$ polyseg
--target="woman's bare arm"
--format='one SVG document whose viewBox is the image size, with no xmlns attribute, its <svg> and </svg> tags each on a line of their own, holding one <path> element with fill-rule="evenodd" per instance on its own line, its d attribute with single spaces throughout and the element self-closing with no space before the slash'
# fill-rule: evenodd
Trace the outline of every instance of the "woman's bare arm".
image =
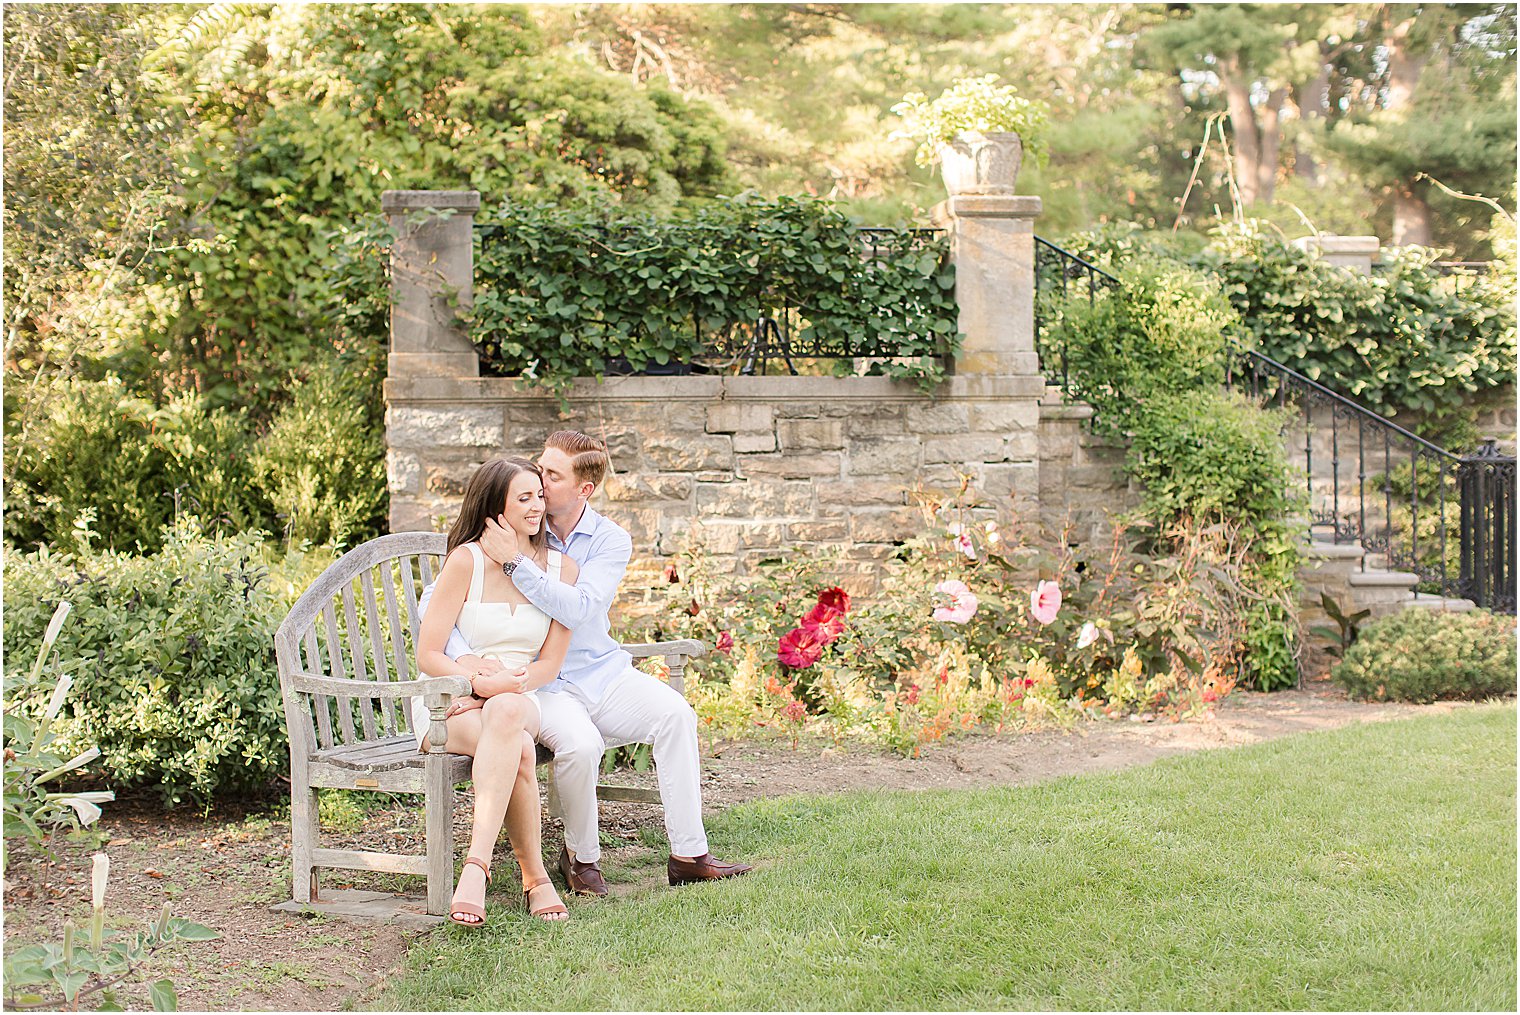
<svg viewBox="0 0 1520 1015">
<path fill-rule="evenodd" d="M 449 657 L 444 650 L 467 595 L 471 576 L 472 562 L 468 553 L 457 550 L 446 559 L 419 629 L 417 644 L 417 666 L 422 673 L 435 676 L 450 675 L 469 671 L 462 668 L 460 663 Z"/>
</svg>

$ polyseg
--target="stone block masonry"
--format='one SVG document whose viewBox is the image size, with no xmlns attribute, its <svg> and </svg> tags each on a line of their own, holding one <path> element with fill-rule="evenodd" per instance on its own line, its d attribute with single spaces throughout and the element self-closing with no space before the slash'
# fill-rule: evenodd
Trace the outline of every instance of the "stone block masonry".
<svg viewBox="0 0 1520 1015">
<path fill-rule="evenodd" d="M 1077 426 L 1059 440 L 1040 404 L 1047 391 L 1039 377 L 952 377 L 930 397 L 910 384 L 870 377 L 631 377 L 576 383 L 564 408 L 549 394 L 520 388 L 509 378 L 390 377 L 386 383 L 392 531 L 443 528 L 456 516 L 464 484 L 479 463 L 497 454 L 534 454 L 549 431 L 567 427 L 606 437 L 614 471 L 592 505 L 630 530 L 641 567 L 693 545 L 707 548 L 719 570 L 743 575 L 763 558 L 837 548 L 849 556 L 843 581 L 854 593 L 874 590 L 882 560 L 924 526 L 913 493 L 955 494 L 964 475 L 983 500 L 983 514 L 1006 523 L 1045 523 L 1059 533 L 1065 518 L 1040 510 L 1045 471 L 1074 469 Z M 1080 501 L 1080 519 L 1088 532 L 1103 527 L 1103 507 L 1116 491 L 1088 476 Z M 1042 447 L 1056 453 L 1053 461 L 1041 462 Z"/>
</svg>

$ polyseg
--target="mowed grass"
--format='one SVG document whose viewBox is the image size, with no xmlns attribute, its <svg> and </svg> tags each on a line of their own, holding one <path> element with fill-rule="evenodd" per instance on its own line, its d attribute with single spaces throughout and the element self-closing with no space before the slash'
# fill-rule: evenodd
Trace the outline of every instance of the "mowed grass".
<svg viewBox="0 0 1520 1015">
<path fill-rule="evenodd" d="M 1244 748 L 1196 754 L 1110 775 L 1074 777 L 1030 787 L 979 791 L 796 797 L 744 805 L 718 817 L 710 829 L 715 854 L 758 861 L 756 873 L 724 883 L 672 889 L 660 885 L 611 902 L 575 904 L 568 925 L 543 927 L 496 905 L 481 933 L 445 928 L 419 944 L 376 1007 L 425 1010 L 864 1009 L 1265 1009 L 1516 1010 L 1516 711 L 1510 703 L 1294 737 Z"/>
</svg>

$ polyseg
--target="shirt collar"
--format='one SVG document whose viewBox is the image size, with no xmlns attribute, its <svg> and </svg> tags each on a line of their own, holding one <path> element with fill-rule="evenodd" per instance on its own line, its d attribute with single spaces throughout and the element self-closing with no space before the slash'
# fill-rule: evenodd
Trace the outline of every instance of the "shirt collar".
<svg viewBox="0 0 1520 1015">
<path fill-rule="evenodd" d="M 578 534 L 593 535 L 601 520 L 601 516 L 588 504 L 584 507 L 581 517 L 566 539 L 562 541 L 562 545 L 568 546 L 569 542 Z M 556 534 L 554 539 L 559 540 Z"/>
</svg>

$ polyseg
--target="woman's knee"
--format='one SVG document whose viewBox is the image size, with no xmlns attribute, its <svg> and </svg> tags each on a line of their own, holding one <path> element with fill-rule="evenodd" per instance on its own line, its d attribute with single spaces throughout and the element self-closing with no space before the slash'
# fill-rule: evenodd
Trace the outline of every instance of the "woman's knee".
<svg viewBox="0 0 1520 1015">
<path fill-rule="evenodd" d="M 531 705 L 523 695 L 514 693 L 501 693 L 488 698 L 482 707 L 482 721 L 495 731 L 510 728 L 521 729 L 525 723 Z"/>
</svg>

